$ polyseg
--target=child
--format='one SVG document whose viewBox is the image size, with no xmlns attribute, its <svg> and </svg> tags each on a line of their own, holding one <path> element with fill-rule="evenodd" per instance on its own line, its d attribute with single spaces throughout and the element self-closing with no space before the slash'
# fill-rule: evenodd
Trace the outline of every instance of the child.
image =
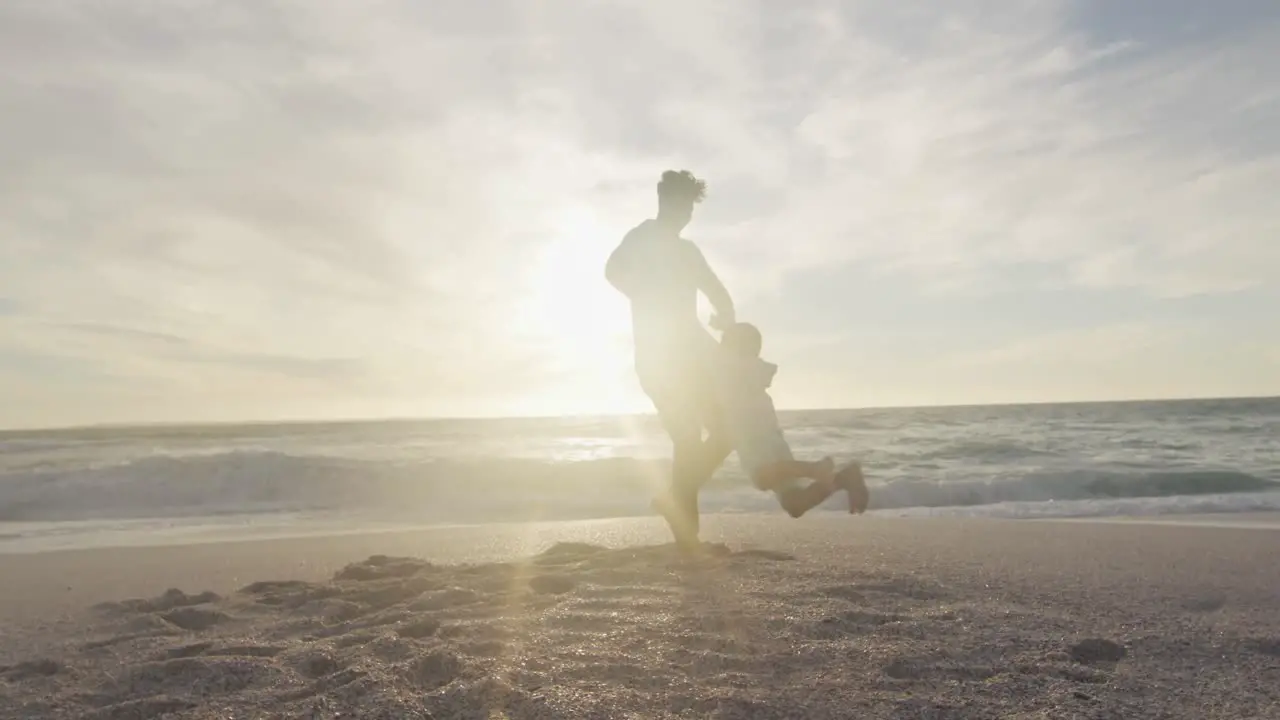
<svg viewBox="0 0 1280 720">
<path fill-rule="evenodd" d="M 778 424 L 775 408 L 767 391 L 778 367 L 759 358 L 763 340 L 759 330 L 750 324 L 736 323 L 725 329 L 713 364 L 717 395 L 723 412 L 724 425 L 731 445 L 737 454 L 744 470 L 758 489 L 775 492 L 783 509 L 793 517 L 799 518 L 838 490 L 847 492 L 849 513 L 860 513 L 866 510 L 869 497 L 860 466 L 855 462 L 837 472 L 830 456 L 815 462 L 795 461 Z M 801 479 L 810 479 L 815 482 L 803 484 Z"/>
</svg>

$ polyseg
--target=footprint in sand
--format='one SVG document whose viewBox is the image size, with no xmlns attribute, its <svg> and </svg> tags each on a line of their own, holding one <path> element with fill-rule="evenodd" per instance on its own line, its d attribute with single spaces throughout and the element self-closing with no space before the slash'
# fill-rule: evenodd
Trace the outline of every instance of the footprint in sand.
<svg viewBox="0 0 1280 720">
<path fill-rule="evenodd" d="M 160 695 L 209 697 L 236 693 L 256 687 L 268 687 L 280 681 L 280 669 L 263 658 L 209 658 L 197 657 L 146 663 L 130 668 L 103 688 L 99 704 L 108 705 Z"/>
<path fill-rule="evenodd" d="M 160 660 L 187 658 L 194 657 L 201 655 L 213 647 L 213 642 L 199 642 L 176 647 L 166 650 Z"/>
<path fill-rule="evenodd" d="M 169 623 L 181 629 L 196 632 L 200 632 L 229 621 L 230 617 L 222 612 L 194 607 L 182 607 L 162 614 L 160 617 Z"/>
<path fill-rule="evenodd" d="M 336 692 L 341 691 L 348 696 L 360 696 L 366 693 L 369 687 L 368 672 L 350 669 L 344 669 L 316 679 L 309 687 L 285 693 L 279 697 L 286 702 L 293 702 L 323 695 L 331 696 Z"/>
<path fill-rule="evenodd" d="M 509 641 L 519 634 L 517 629 L 505 623 L 497 622 L 473 622 L 452 624 L 441 630 L 439 637 L 446 640 L 488 640 Z"/>
<path fill-rule="evenodd" d="M 575 580 L 565 575 L 542 575 L 530 579 L 529 586 L 534 592 L 542 594 L 562 594 L 570 592 L 575 588 L 577 584 Z"/>
<path fill-rule="evenodd" d="M 240 589 L 238 593 L 254 596 L 258 604 L 269 606 L 277 606 L 289 609 L 298 609 L 311 603 L 326 600 L 341 594 L 341 590 L 337 587 L 292 580 L 284 581 L 263 581 L 253 583 Z"/>
<path fill-rule="evenodd" d="M 460 676 L 463 668 L 461 660 L 454 654 L 446 651 L 439 650 L 418 657 L 408 663 L 402 671 L 405 678 L 419 688 L 425 690 L 433 690 L 447 685 Z"/>
<path fill-rule="evenodd" d="M 524 719 L 543 718 L 561 718 L 566 717 L 549 706 L 543 697 L 534 696 L 504 679 L 490 676 L 471 681 L 454 683 L 432 698 L 429 706 L 433 717 L 478 717 Z M 401 712 L 397 717 L 408 717 Z"/>
<path fill-rule="evenodd" d="M 855 586 L 851 585 L 830 586 L 819 591 L 822 595 L 847 601 L 852 603 L 861 604 L 866 603 L 866 595 Z"/>
<path fill-rule="evenodd" d="M 457 647 L 460 654 L 477 658 L 490 660 L 505 657 L 508 653 L 508 644 L 498 640 L 481 640 L 483 641 L 463 643 Z"/>
<path fill-rule="evenodd" d="M 363 587 L 340 594 L 343 600 L 359 603 L 372 610 L 384 609 L 400 603 L 416 599 L 425 592 L 439 588 L 439 582 L 425 578 L 411 578 L 403 580 L 393 581 L 373 587 Z"/>
<path fill-rule="evenodd" d="M 197 708 L 197 703 L 170 697 L 159 697 L 128 701 L 105 707 L 95 712 L 82 716 L 86 720 L 150 720 Z"/>
<path fill-rule="evenodd" d="M 424 618 L 413 621 L 406 625 L 397 628 L 397 634 L 403 637 L 415 639 L 423 639 L 431 637 L 437 634 L 441 627 L 441 623 L 437 620 L 430 618 Z"/>
<path fill-rule="evenodd" d="M 1225 606 L 1227 601 L 1224 596 L 1214 595 L 1210 595 L 1191 599 L 1184 602 L 1183 606 L 1187 611 L 1197 613 L 1211 613 L 1220 610 Z"/>
<path fill-rule="evenodd" d="M 797 560 L 794 555 L 787 553 L 762 549 L 750 549 L 737 552 L 730 555 L 734 559 L 743 559 L 747 560 L 756 559 L 783 562 Z"/>
<path fill-rule="evenodd" d="M 746 719 L 755 720 L 779 720 L 798 717 L 804 714 L 793 705 L 785 702 L 772 702 L 713 691 L 713 695 L 700 697 L 674 693 L 667 695 L 666 710 L 682 717 L 690 714 L 712 720 Z"/>
<path fill-rule="evenodd" d="M 1119 643 L 1103 638 L 1088 638 L 1071 645 L 1067 650 L 1072 660 L 1081 664 L 1090 665 L 1100 663 L 1115 663 L 1125 658 L 1127 654 L 1125 647 Z"/>
<path fill-rule="evenodd" d="M 606 633 L 614 632 L 632 625 L 632 620 L 626 613 L 614 611 L 610 612 L 594 612 L 578 610 L 569 610 L 548 615 L 544 618 L 543 625 L 548 628 L 566 630 L 581 633 Z"/>
<path fill-rule="evenodd" d="M 565 542 L 556 544 L 533 559 L 533 563 L 541 565 L 572 564 L 595 556 L 608 551 L 603 547 L 584 543 L 572 542 Z"/>
<path fill-rule="evenodd" d="M 1276 658 L 1280 658 L 1280 638 L 1266 637 L 1261 638 L 1253 638 L 1245 642 L 1245 647 L 1249 650 L 1256 653 Z"/>
<path fill-rule="evenodd" d="M 967 708 L 946 703 L 937 700 L 920 698 L 913 698 L 894 702 L 895 713 L 890 717 L 899 718 L 908 718 L 926 720 L 967 720 L 975 716 Z M 1048 717 L 1037 713 L 1033 715 L 1000 715 L 1009 720 L 1041 720 Z"/>
<path fill-rule="evenodd" d="M 427 562 L 416 558 L 375 555 L 362 562 L 349 565 L 335 574 L 334 581 L 369 581 L 408 577 L 433 570 L 433 566 Z"/>
<path fill-rule="evenodd" d="M 1055 672 L 1051 673 L 1073 682 L 1087 684 L 1105 684 L 1109 679 L 1109 675 L 1087 666 L 1077 666 L 1058 667 Z"/>
<path fill-rule="evenodd" d="M 421 647 L 418 643 L 391 635 L 383 635 L 374 639 L 363 648 L 363 652 L 374 658 L 386 662 L 399 662 L 412 657 L 421 652 Z"/>
<path fill-rule="evenodd" d="M 988 680 L 1000 674 L 1000 670 L 984 665 L 949 664 L 943 665 L 910 658 L 896 658 L 881 668 L 885 675 L 895 680 L 909 680 L 932 679 L 952 680 L 966 682 L 979 682 Z"/>
<path fill-rule="evenodd" d="M 339 620 L 336 624 L 318 630 L 311 635 L 312 639 L 337 638 L 359 634 L 363 631 L 374 630 L 390 625 L 394 625 L 410 617 L 411 613 L 406 610 L 394 610 L 362 618 L 363 610 L 355 612 L 344 612 L 338 616 Z"/>
<path fill-rule="evenodd" d="M 117 602 L 107 602 L 96 605 L 92 608 L 100 612 L 113 613 L 161 613 L 178 608 L 188 607 L 216 602 L 222 599 L 219 595 L 210 591 L 205 591 L 195 595 L 188 595 L 179 589 L 171 588 L 159 596 L 149 599 L 136 598 Z"/>
<path fill-rule="evenodd" d="M 331 654 L 321 651 L 309 651 L 286 660 L 286 665 L 293 668 L 297 672 L 307 678 L 316 679 L 327 676 L 341 669 L 342 665 Z"/>
<path fill-rule="evenodd" d="M 455 587 L 441 590 L 427 594 L 409 604 L 408 610 L 415 612 L 443 610 L 456 607 L 474 604 L 482 599 L 479 594 L 471 590 Z"/>
<path fill-rule="evenodd" d="M 602 602 L 611 603 L 620 601 L 623 607 L 627 607 L 632 603 L 642 604 L 648 602 L 664 604 L 678 597 L 679 593 L 672 589 L 663 587 L 640 584 L 620 584 L 607 586 L 587 587 L 582 593 L 583 597 L 576 602 L 584 604 L 594 602 Z"/>
<path fill-rule="evenodd" d="M 269 658 L 277 656 L 286 650 L 285 646 L 265 645 L 230 645 L 209 650 L 203 654 L 209 657 L 248 657 Z"/>
<path fill-rule="evenodd" d="M 275 593 L 290 593 L 307 591 L 319 587 L 315 584 L 297 580 L 277 580 L 275 581 L 260 581 L 252 583 L 240 589 L 239 593 L 254 595 L 261 595 Z"/>
<path fill-rule="evenodd" d="M 856 586 L 860 591 L 888 594 L 918 600 L 935 600 L 946 599 L 947 595 L 939 588 L 911 579 L 902 578 Z"/>
<path fill-rule="evenodd" d="M 365 608 L 356 603 L 338 599 L 322 600 L 312 608 L 313 613 L 319 616 L 325 623 L 345 623 L 356 619 L 365 614 Z M 345 632 L 348 628 L 343 629 L 336 629 L 335 632 Z M 304 605 L 300 610 L 307 609 Z"/>
<path fill-rule="evenodd" d="M 161 622 L 165 628 L 156 631 L 122 634 L 103 639 L 89 641 L 79 647 L 84 653 L 94 653 L 108 649 L 118 645 L 122 645 L 133 641 L 180 635 L 181 631 L 175 627 L 155 618 L 156 622 Z"/>
<path fill-rule="evenodd" d="M 835 634 L 858 635 L 869 633 L 883 626 L 904 621 L 906 617 L 896 614 L 862 611 L 848 611 L 824 618 L 816 623 L 816 629 L 823 635 Z"/>
<path fill-rule="evenodd" d="M 61 673 L 66 669 L 61 663 L 51 659 L 36 659 L 38 660 L 20 662 L 16 665 L 6 668 L 0 668 L 0 676 L 11 681 L 22 681 L 34 678 L 50 677 Z"/>
<path fill-rule="evenodd" d="M 353 633 L 334 636 L 333 645 L 338 648 L 343 649 L 366 645 L 377 639 L 379 635 L 373 632 L 365 632 L 361 633 Z M 319 639 L 328 636 L 324 635 L 319 635 L 314 638 Z"/>
</svg>

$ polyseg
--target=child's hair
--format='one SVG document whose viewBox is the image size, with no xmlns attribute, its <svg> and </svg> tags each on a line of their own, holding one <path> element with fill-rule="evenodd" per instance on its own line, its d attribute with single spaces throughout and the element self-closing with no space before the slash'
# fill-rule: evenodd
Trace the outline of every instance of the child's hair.
<svg viewBox="0 0 1280 720">
<path fill-rule="evenodd" d="M 722 338 L 722 344 L 727 348 L 735 352 L 754 357 L 759 357 L 762 347 L 762 336 L 758 328 L 748 323 L 736 323 L 724 331 Z"/>
</svg>

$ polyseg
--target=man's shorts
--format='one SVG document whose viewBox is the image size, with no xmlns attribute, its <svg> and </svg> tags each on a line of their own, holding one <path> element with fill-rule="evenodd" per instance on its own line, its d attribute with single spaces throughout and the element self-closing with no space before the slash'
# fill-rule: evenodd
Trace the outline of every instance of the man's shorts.
<svg viewBox="0 0 1280 720">
<path fill-rule="evenodd" d="M 675 445 L 681 446 L 702 441 L 704 427 L 709 433 L 720 430 L 721 415 L 709 373 L 708 353 L 712 351 L 713 339 L 704 333 L 702 337 L 695 337 L 690 345 L 681 347 L 679 351 L 647 355 L 637 354 L 636 371 L 642 389 L 651 400 L 663 426 Z"/>
<path fill-rule="evenodd" d="M 673 372 L 655 373 L 639 376 L 641 387 L 652 402 L 664 429 L 677 446 L 702 442 L 704 428 L 710 432 L 718 427 L 720 413 L 710 384 L 695 368 L 691 367 L 678 374 Z"/>
</svg>

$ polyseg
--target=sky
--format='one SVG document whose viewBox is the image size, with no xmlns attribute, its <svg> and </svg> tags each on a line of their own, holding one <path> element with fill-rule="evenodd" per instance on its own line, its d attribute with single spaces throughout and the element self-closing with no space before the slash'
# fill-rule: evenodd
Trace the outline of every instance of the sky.
<svg viewBox="0 0 1280 720">
<path fill-rule="evenodd" d="M 663 169 L 688 169 L 708 180 L 708 195 L 684 236 L 698 243 L 735 298 L 739 316 L 763 330 L 765 357 L 781 366 L 772 393 L 781 409 L 1280 394 L 1280 39 L 1280 7 L 1272 0 L 1057 1 L 743 0 L 362 0 L 9 0 L 0 5 L 0 428 L 105 423 L 634 412 L 649 408 L 633 376 L 626 302 L 603 281 L 603 262 L 625 233 L 656 210 L 654 186 Z"/>
</svg>

